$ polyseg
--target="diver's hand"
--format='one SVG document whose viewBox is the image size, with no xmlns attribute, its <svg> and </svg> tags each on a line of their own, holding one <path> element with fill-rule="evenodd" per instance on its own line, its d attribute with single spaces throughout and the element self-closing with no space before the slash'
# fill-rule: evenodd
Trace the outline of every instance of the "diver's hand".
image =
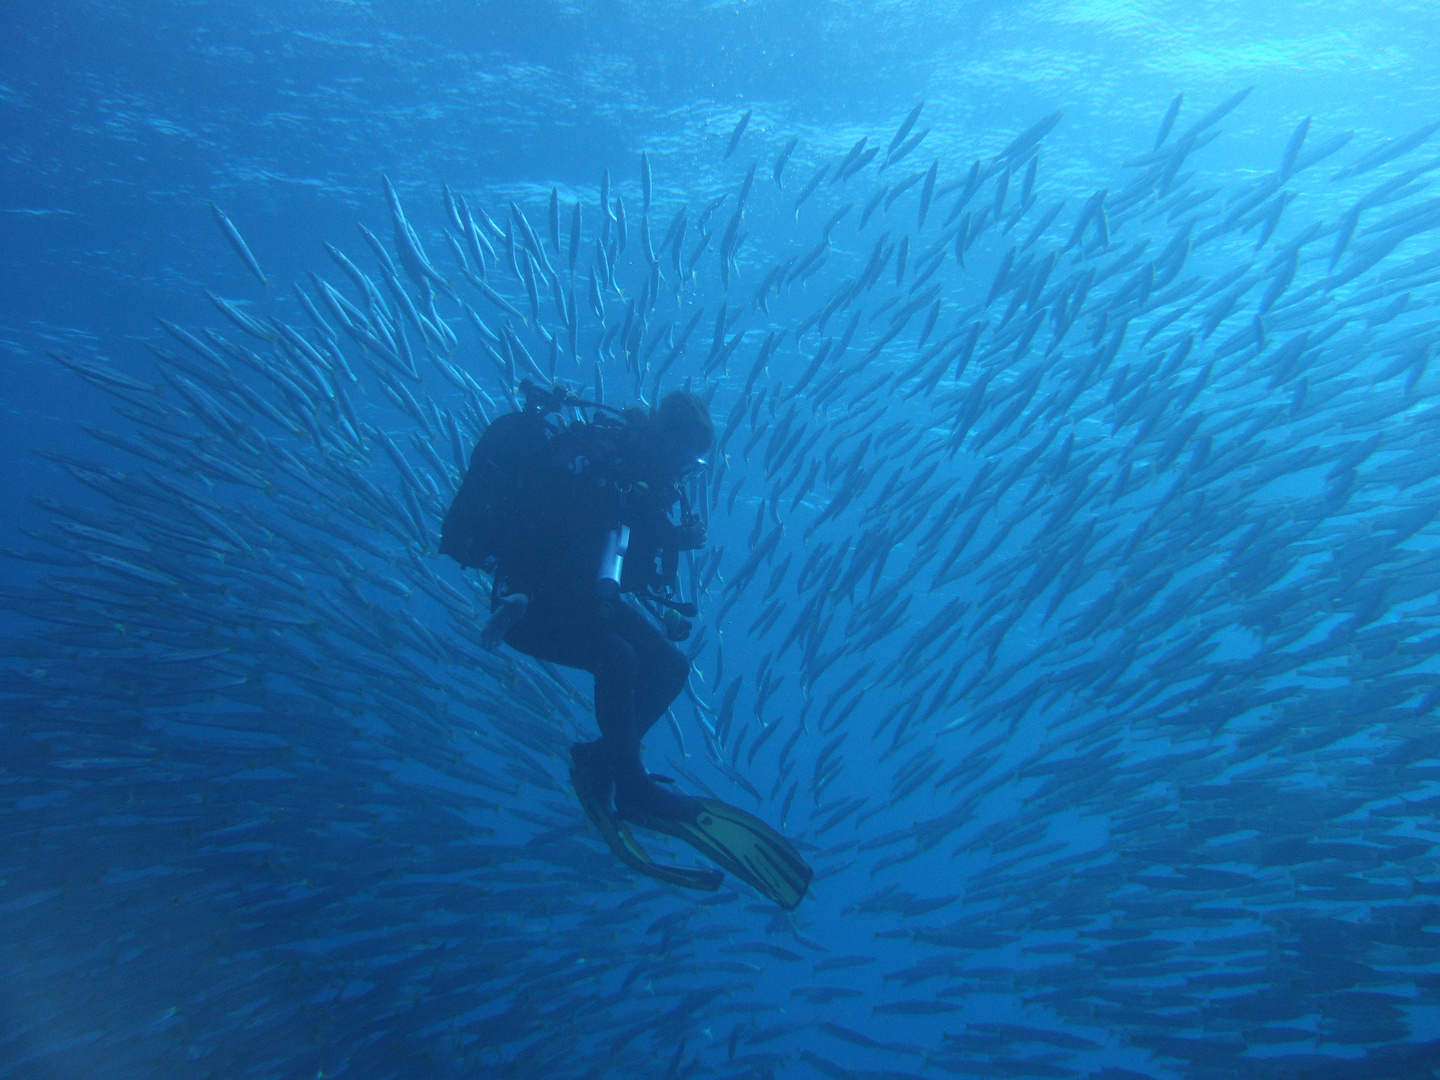
<svg viewBox="0 0 1440 1080">
<path fill-rule="evenodd" d="M 528 608 L 528 597 L 522 593 L 512 593 L 495 602 L 491 615 L 481 633 L 480 645 L 488 651 L 497 651 L 510 629 L 523 618 Z"/>
<path fill-rule="evenodd" d="M 692 550 L 705 547 L 707 540 L 707 531 L 704 521 L 694 514 L 688 516 L 676 528 L 676 550 Z"/>
</svg>

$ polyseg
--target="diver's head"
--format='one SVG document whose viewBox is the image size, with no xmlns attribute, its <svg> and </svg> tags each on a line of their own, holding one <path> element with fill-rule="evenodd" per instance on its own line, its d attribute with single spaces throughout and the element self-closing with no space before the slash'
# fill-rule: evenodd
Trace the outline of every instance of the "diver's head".
<svg viewBox="0 0 1440 1080">
<path fill-rule="evenodd" d="M 688 391 L 673 391 L 665 396 L 650 417 L 651 455 L 654 466 L 666 480 L 683 478 L 704 467 L 715 438 L 715 429 L 705 401 L 697 395 Z"/>
</svg>

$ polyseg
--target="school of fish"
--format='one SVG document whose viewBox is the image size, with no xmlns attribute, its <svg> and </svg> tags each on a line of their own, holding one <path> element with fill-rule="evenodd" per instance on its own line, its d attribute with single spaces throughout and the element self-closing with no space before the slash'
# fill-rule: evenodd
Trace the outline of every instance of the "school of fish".
<svg viewBox="0 0 1440 1080">
<path fill-rule="evenodd" d="M 844 147 L 810 146 L 744 114 L 712 137 L 708 190 L 682 188 L 655 151 L 585 193 L 380 190 L 358 236 L 326 238 L 331 262 L 284 290 L 221 207 L 212 216 L 257 287 L 248 298 L 213 295 L 214 326 L 158 321 L 150 379 L 73 352 L 53 358 L 112 397 L 116 424 L 84 431 L 104 453 L 50 454 L 95 499 L 44 504 L 51 526 L 9 557 L 39 572 L 0 596 L 34 630 L 4 643 L 4 716 L 0 1076 L 15 1075 L 776 1077 L 1431 1077 L 1440 1058 L 1440 786 L 1440 481 L 1440 374 L 1429 365 L 1440 314 L 1440 211 L 1425 150 L 1440 123 L 1372 147 L 1307 117 L 1245 181 L 1215 181 L 1204 155 L 1249 91 L 1197 110 L 1176 96 L 1152 141 L 1083 190 L 1047 179 L 1045 139 L 1064 116 L 1045 115 L 1006 145 L 926 160 L 926 105 Z M 620 405 L 688 386 L 711 402 L 719 445 L 695 491 L 712 543 L 682 565 L 683 596 L 700 604 L 687 693 L 647 740 L 647 765 L 783 826 L 817 868 L 810 897 L 790 915 L 738 887 L 702 896 L 635 878 L 598 842 L 565 781 L 570 743 L 594 735 L 587 680 L 480 642 L 489 590 L 436 554 L 439 524 L 479 434 L 528 377 Z"/>
</svg>

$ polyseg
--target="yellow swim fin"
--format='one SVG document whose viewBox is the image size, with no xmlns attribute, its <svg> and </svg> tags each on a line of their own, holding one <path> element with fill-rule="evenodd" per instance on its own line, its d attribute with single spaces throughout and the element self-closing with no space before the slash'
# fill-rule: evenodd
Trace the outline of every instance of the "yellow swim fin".
<svg viewBox="0 0 1440 1080">
<path fill-rule="evenodd" d="M 747 812 L 716 799 L 697 797 L 679 797 L 674 800 L 675 814 L 659 814 L 652 810 L 631 816 L 635 824 L 681 839 L 721 867 L 747 883 L 786 910 L 794 910 L 803 898 L 813 877 L 813 871 L 790 842 L 764 822 Z"/>
<path fill-rule="evenodd" d="M 583 769 L 571 768 L 571 779 L 582 807 L 614 854 L 626 865 L 637 872 L 655 879 L 682 887 L 706 891 L 717 891 L 723 880 L 723 874 L 717 870 L 664 865 L 655 863 L 635 840 L 628 827 L 609 808 L 608 790 L 602 792 L 594 777 Z"/>
</svg>

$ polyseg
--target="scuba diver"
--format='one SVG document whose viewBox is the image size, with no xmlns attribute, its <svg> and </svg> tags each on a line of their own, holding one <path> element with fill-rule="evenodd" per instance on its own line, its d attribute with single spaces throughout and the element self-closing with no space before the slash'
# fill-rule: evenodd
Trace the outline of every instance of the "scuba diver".
<svg viewBox="0 0 1440 1080">
<path fill-rule="evenodd" d="M 688 637 L 695 606 L 678 599 L 678 553 L 705 547 L 706 527 L 687 499 L 687 482 L 704 468 L 715 434 L 705 401 L 689 391 L 670 392 L 652 413 L 638 408 L 618 410 L 526 382 L 523 409 L 498 417 L 484 433 L 443 526 L 441 550 L 463 564 L 493 572 L 492 613 L 481 642 L 493 650 L 502 641 L 528 656 L 592 673 L 599 740 L 573 745 L 571 779 L 585 812 L 617 857 L 637 872 L 681 886 L 714 891 L 724 878 L 719 870 L 655 864 L 633 836 L 629 824 L 677 837 L 787 910 L 796 908 L 814 873 L 790 843 L 758 818 L 718 800 L 675 792 L 672 779 L 646 772 L 641 759 L 641 741 L 685 687 L 691 663 L 675 643 Z M 591 420 L 551 421 L 567 407 L 592 409 Z"/>
</svg>

